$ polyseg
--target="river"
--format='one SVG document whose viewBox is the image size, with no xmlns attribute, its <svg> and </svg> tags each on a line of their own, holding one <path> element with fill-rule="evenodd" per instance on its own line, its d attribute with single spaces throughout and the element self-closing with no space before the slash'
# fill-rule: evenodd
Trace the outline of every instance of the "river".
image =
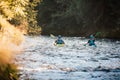
<svg viewBox="0 0 120 80">
<path fill-rule="evenodd" d="M 81 37 L 63 37 L 63 39 L 65 42 L 65 46 L 61 47 L 55 46 L 53 45 L 56 38 L 54 38 L 47 36 L 37 36 L 33 37 L 27 36 L 25 37 L 25 41 L 22 45 L 24 49 L 24 50 L 21 54 L 17 54 L 15 60 L 15 64 L 17 64 L 20 71 L 19 73 L 20 77 L 20 80 L 120 80 L 120 41 L 107 39 L 96 39 L 96 43 L 97 47 L 84 46 L 84 45 L 88 40 L 88 39 Z"/>
</svg>

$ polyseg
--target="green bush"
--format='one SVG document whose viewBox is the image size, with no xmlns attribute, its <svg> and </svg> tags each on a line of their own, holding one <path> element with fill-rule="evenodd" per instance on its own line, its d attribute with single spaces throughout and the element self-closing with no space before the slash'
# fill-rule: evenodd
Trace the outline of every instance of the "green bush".
<svg viewBox="0 0 120 80">
<path fill-rule="evenodd" d="M 18 80 L 18 74 L 17 76 L 18 71 L 15 65 L 13 64 L 0 64 L 0 79 L 5 80 Z"/>
</svg>

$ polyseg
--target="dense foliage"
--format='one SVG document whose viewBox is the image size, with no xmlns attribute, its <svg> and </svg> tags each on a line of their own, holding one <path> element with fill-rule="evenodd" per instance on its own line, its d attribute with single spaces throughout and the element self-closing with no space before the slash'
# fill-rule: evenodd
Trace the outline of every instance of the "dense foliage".
<svg viewBox="0 0 120 80">
<path fill-rule="evenodd" d="M 37 25 L 36 17 L 37 11 L 35 10 L 35 6 L 42 0 L 4 0 L 0 1 L 0 17 L 5 18 L 8 22 L 9 20 L 9 23 L 14 25 L 14 26 L 18 27 L 23 30 L 25 30 L 29 33 L 36 34 L 36 33 L 40 33 L 41 29 L 40 26 Z M 2 21 L 1 22 L 2 24 Z"/>
<path fill-rule="evenodd" d="M 38 4 L 39 3 L 43 0 L 29 0 L 29 5 L 26 7 L 28 15 L 27 14 L 28 27 L 28 32 L 30 35 L 33 34 L 31 35 L 36 34 L 34 35 L 39 34 L 41 33 L 41 28 L 42 27 L 38 26 L 36 15 L 37 17 L 37 10 L 35 9 Z"/>
<path fill-rule="evenodd" d="M 18 80 L 18 72 L 16 66 L 15 67 L 12 63 L 11 65 L 12 58 L 13 54 L 14 56 L 15 50 L 19 44 L 20 45 L 21 42 L 23 37 L 22 33 L 24 33 L 24 34 L 28 32 L 28 34 L 36 34 L 40 33 L 41 29 L 37 24 L 36 17 L 36 13 L 37 13 L 35 9 L 34 9 L 38 2 L 42 1 L 40 0 L 0 0 L 0 79 L 5 80 Z M 19 31 L 20 29 L 21 31 L 21 32 Z M 15 46 L 13 46 L 14 44 Z M 15 49 L 14 47 L 15 47 L 16 47 Z"/>
<path fill-rule="evenodd" d="M 119 10 L 120 5 L 120 1 L 118 0 L 43 0 L 43 2 L 39 4 L 40 5 L 36 8 L 39 10 L 38 19 L 39 24 L 42 28 L 43 30 L 42 34 L 50 34 L 52 33 L 57 35 L 60 34 L 68 36 L 87 36 L 90 34 L 95 34 L 98 32 L 100 32 L 102 34 L 98 37 L 120 38 L 119 33 L 120 35 L 120 8 Z"/>
<path fill-rule="evenodd" d="M 16 68 L 16 66 L 12 64 L 8 64 L 2 65 L 0 63 L 0 79 L 5 80 L 18 80 L 18 76 L 19 77 L 17 73 L 18 71 Z"/>
</svg>

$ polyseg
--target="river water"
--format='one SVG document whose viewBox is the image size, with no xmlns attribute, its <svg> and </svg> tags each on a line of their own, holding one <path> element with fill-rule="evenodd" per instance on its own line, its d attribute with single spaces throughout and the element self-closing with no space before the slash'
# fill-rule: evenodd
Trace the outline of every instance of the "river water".
<svg viewBox="0 0 120 80">
<path fill-rule="evenodd" d="M 61 47 L 55 46 L 53 45 L 56 38 L 52 38 L 48 36 L 41 36 L 33 37 L 27 36 L 25 37 L 25 41 L 22 45 L 24 49 L 24 51 L 20 54 L 16 55 L 15 62 L 18 66 L 19 71 L 20 70 L 19 74 L 20 76 L 20 80 L 120 80 L 120 41 L 111 40 L 105 39 L 96 39 L 96 43 L 97 47 L 84 46 L 84 45 L 88 40 L 88 39 L 81 37 L 63 37 L 63 39 L 65 42 L 65 46 Z"/>
</svg>

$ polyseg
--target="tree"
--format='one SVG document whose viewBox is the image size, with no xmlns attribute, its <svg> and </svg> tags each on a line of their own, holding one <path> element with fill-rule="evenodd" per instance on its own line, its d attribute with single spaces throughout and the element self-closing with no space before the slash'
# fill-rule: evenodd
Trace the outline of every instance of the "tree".
<svg viewBox="0 0 120 80">
<path fill-rule="evenodd" d="M 1 29 L 0 34 L 1 35 L 0 38 L 2 41 L 7 41 L 5 40 L 10 41 L 14 41 L 11 39 L 16 39 L 21 42 L 22 34 L 18 31 L 19 30 L 14 27 L 19 24 L 16 24 L 16 22 L 19 22 L 26 18 L 27 12 L 24 10 L 26 10 L 25 8 L 28 4 L 28 0 L 2 0 L 4 1 L 0 1 L 0 25 Z M 6 40 L 3 39 L 7 38 L 6 39 Z M 15 20 L 14 22 L 12 21 Z M 18 36 L 15 36 L 16 35 Z"/>
<path fill-rule="evenodd" d="M 39 3 L 43 0 L 29 0 L 29 5 L 26 7 L 28 15 L 27 14 L 28 28 L 28 33 L 31 34 L 40 34 L 41 32 L 41 28 L 38 24 L 37 19 L 36 17 L 38 12 L 37 13 L 36 7 L 38 4 Z"/>
<path fill-rule="evenodd" d="M 23 29 L 28 31 L 25 32 L 29 31 L 27 32 L 30 32 L 32 28 L 32 33 L 40 33 L 41 29 L 40 26 L 37 25 L 36 17 L 37 11 L 35 10 L 35 6 L 42 0 L 34 0 L 36 1 L 32 0 L 2 0 L 4 1 L 0 1 L 0 14 L 1 18 L 7 19 L 5 20 L 8 21 L 8 22 L 16 27 L 20 28 L 22 31 Z M 1 22 L 2 24 L 2 21 Z M 36 32 L 37 31 L 39 32 Z"/>
</svg>

